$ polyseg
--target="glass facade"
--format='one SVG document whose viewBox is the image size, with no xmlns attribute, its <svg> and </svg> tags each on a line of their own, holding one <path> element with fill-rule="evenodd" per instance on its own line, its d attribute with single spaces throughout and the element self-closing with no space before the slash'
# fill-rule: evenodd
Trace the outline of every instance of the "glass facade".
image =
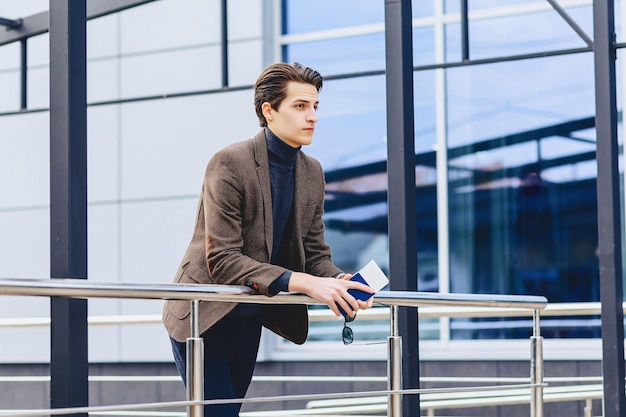
<svg viewBox="0 0 626 417">
<path fill-rule="evenodd" d="M 461 62 L 461 30 L 458 1 L 447 1 L 444 10 L 435 2 L 413 1 L 414 18 L 415 112 L 418 290 L 435 291 L 445 288 L 452 292 L 544 295 L 552 302 L 599 301 L 595 150 L 593 53 L 581 52 L 545 57 L 520 56 L 586 47 L 586 42 L 547 2 L 525 1 L 469 2 L 469 54 L 471 60 L 498 60 L 502 62 L 422 70 L 420 66 Z M 328 181 L 327 220 L 329 239 L 333 248 L 347 246 L 345 266 L 353 269 L 372 257 L 385 266 L 388 258 L 386 245 L 385 116 L 385 81 L 351 72 L 384 70 L 384 32 L 361 33 L 363 23 L 384 25 L 384 12 L 373 22 L 368 8 L 381 3 L 373 0 L 362 10 L 355 8 L 344 23 L 343 38 L 330 39 L 328 22 L 307 21 L 306 29 L 312 33 L 306 41 L 290 43 L 303 7 L 296 1 L 283 1 L 287 16 L 294 17 L 285 27 L 284 61 L 302 61 L 335 78 L 327 83 L 321 97 L 319 133 L 311 150 L 326 168 Z M 489 320 L 452 319 L 448 331 L 451 339 L 528 337 L 529 327 L 509 319 L 496 326 Z M 544 334 L 548 337 L 599 337 L 598 321 L 593 318 L 581 321 L 551 320 Z M 578 2 L 564 9 L 588 37 L 592 37 L 592 2 Z M 437 201 L 447 201 L 448 231 L 437 227 Z M 448 174 L 447 197 L 443 200 L 437 189 L 437 172 L 444 170 Z M 446 146 L 447 166 L 436 166 L 436 148 Z M 447 236 L 448 254 L 439 253 L 441 235 Z M 437 265 L 446 261 L 450 276 L 440 276 Z M 433 322 L 421 324 L 430 330 Z M 315 42 L 315 34 L 324 40 Z"/>
<path fill-rule="evenodd" d="M 220 1 L 164 0 L 94 19 L 88 22 L 89 276 L 90 280 L 169 283 L 188 242 L 202 176 L 208 158 L 224 145 L 252 136 L 258 128 L 249 87 L 263 68 L 272 61 L 299 62 L 319 70 L 327 79 L 321 94 L 315 141 L 306 151 L 321 161 L 327 177 L 326 228 L 336 264 L 351 272 L 373 259 L 388 271 L 387 161 L 385 66 L 384 2 L 380 0 L 317 1 L 314 7 L 298 0 L 233 0 L 228 2 L 228 88 L 223 89 Z M 597 231 L 593 52 L 585 51 L 586 43 L 547 2 L 534 0 L 485 0 L 469 2 L 469 59 L 485 61 L 462 66 L 460 1 L 413 0 L 413 38 L 418 286 L 420 291 L 546 295 L 550 302 L 599 301 Z M 0 46 L 0 193 L 0 277 L 46 278 L 49 274 L 49 114 L 49 36 L 45 34 L 28 39 L 28 111 L 20 113 L 20 50 L 18 42 Z M 163 330 L 152 325 L 117 330 L 98 328 L 89 334 L 93 340 L 110 340 L 116 350 L 90 341 L 91 360 L 170 360 L 169 345 L 165 342 L 146 354 L 143 339 L 167 340 Z M 422 320 L 421 337 L 435 341 L 529 337 L 530 320 Z M 545 337 L 597 338 L 600 333 L 595 318 L 573 320 L 544 319 Z M 161 305 L 155 302 L 91 300 L 90 314 L 159 314 Z M 309 341 L 332 356 L 341 331 L 340 322 L 313 321 Z M 587 37 L 592 37 L 592 0 L 559 1 Z M 388 335 L 387 320 L 353 322 L 356 341 L 380 341 Z M 47 2 L 15 2 L 0 11 L 0 17 L 17 18 L 47 10 Z M 0 309 L 15 316 L 47 315 L 47 304 L 39 299 L 29 311 L 13 312 L 10 302 Z M 266 343 L 261 357 L 287 358 L 281 342 Z M 33 358 L 32 352 L 15 346 L 19 361 Z M 438 162 L 437 152 L 446 152 L 446 163 Z M 621 18 L 617 15 L 617 34 L 621 40 Z"/>
</svg>

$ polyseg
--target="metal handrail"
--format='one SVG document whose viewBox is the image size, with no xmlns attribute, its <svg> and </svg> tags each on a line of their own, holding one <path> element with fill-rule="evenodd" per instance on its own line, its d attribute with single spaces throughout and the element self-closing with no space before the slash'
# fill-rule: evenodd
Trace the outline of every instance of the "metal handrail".
<svg viewBox="0 0 626 417">
<path fill-rule="evenodd" d="M 254 294 L 248 287 L 225 285 L 109 283 L 89 281 L 82 279 L 20 279 L 2 278 L 0 282 L 0 295 L 81 298 L 170 299 L 191 301 L 191 334 L 187 341 L 187 375 L 188 417 L 194 417 L 203 415 L 203 405 L 208 401 L 200 401 L 203 397 L 203 341 L 199 334 L 198 315 L 200 301 L 273 304 L 324 304 L 302 294 L 280 293 L 272 297 Z M 390 335 L 388 339 L 388 391 L 388 415 L 394 417 L 402 416 L 402 396 L 413 390 L 402 390 L 402 351 L 397 319 L 398 307 L 445 306 L 507 308 L 527 309 L 532 310 L 533 322 L 533 335 L 531 339 L 531 400 L 531 417 L 543 417 L 543 357 L 539 323 L 540 311 L 547 306 L 547 298 L 539 296 L 491 295 L 477 294 L 450 294 L 398 291 L 378 291 L 375 300 L 377 304 L 390 306 Z M 80 412 L 73 408 L 71 413 Z M 63 414 L 57 408 L 55 413 Z"/>
<path fill-rule="evenodd" d="M 32 279 L 0 278 L 0 295 L 37 296 L 56 296 L 74 298 L 113 298 L 136 299 L 164 299 L 273 304 L 324 304 L 303 294 L 291 293 L 280 293 L 271 297 L 254 294 L 250 288 L 243 286 L 211 284 L 174 284 L 112 283 L 75 279 Z M 389 306 L 419 307 L 426 306 L 496 307 L 542 310 L 547 306 L 548 300 L 542 296 L 518 295 L 443 293 L 396 291 L 379 291 L 374 298 L 377 304 Z"/>
<path fill-rule="evenodd" d="M 326 376 L 316 375 L 253 375 L 252 382 L 300 382 L 305 383 L 328 382 L 384 382 L 388 379 L 384 376 L 338 376 L 330 375 Z M 89 375 L 87 379 L 91 382 L 170 382 L 181 383 L 180 375 Z M 419 381 L 424 382 L 454 383 L 458 382 L 469 383 L 527 383 L 528 377 L 435 377 L 421 376 Z M 544 377 L 544 383 L 557 383 L 603 382 L 602 376 L 572 376 L 570 377 Z M 51 378 L 49 375 L 30 375 L 26 376 L 16 375 L 0 375 L 0 383 L 27 382 L 50 382 Z"/>
</svg>

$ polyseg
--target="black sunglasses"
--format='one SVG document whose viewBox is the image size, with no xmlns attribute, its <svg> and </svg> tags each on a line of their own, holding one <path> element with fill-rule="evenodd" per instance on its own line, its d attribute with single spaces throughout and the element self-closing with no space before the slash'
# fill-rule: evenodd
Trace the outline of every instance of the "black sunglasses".
<svg viewBox="0 0 626 417">
<path fill-rule="evenodd" d="M 351 328 L 347 326 L 347 323 L 354 321 L 356 318 L 356 314 L 352 317 L 346 315 L 344 318 L 344 326 L 342 332 L 342 338 L 344 345 L 347 345 L 353 343 L 354 337 L 354 336 L 353 332 Z"/>
</svg>

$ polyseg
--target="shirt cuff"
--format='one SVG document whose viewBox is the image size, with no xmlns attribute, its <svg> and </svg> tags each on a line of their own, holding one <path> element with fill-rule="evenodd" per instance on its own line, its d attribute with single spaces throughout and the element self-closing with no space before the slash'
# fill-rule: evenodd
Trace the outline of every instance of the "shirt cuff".
<svg viewBox="0 0 626 417">
<path fill-rule="evenodd" d="M 289 282 L 292 272 L 291 270 L 286 271 L 269 285 L 268 292 L 268 296 L 273 296 L 277 294 L 282 291 L 288 291 Z"/>
</svg>

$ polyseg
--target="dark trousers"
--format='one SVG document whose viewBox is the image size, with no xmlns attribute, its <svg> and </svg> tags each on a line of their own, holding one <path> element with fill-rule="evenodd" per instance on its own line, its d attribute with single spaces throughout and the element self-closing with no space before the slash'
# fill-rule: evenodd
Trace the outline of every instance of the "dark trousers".
<svg viewBox="0 0 626 417">
<path fill-rule="evenodd" d="M 204 399 L 224 399 L 243 398 L 250 384 L 256 361 L 261 331 L 261 323 L 260 314 L 248 317 L 238 317 L 234 315 L 228 315 L 200 336 L 204 339 Z M 241 403 L 228 403 L 230 404 L 208 405 L 204 407 L 204 417 L 238 417 Z M 186 386 L 186 344 L 171 339 L 175 363 Z"/>
</svg>

